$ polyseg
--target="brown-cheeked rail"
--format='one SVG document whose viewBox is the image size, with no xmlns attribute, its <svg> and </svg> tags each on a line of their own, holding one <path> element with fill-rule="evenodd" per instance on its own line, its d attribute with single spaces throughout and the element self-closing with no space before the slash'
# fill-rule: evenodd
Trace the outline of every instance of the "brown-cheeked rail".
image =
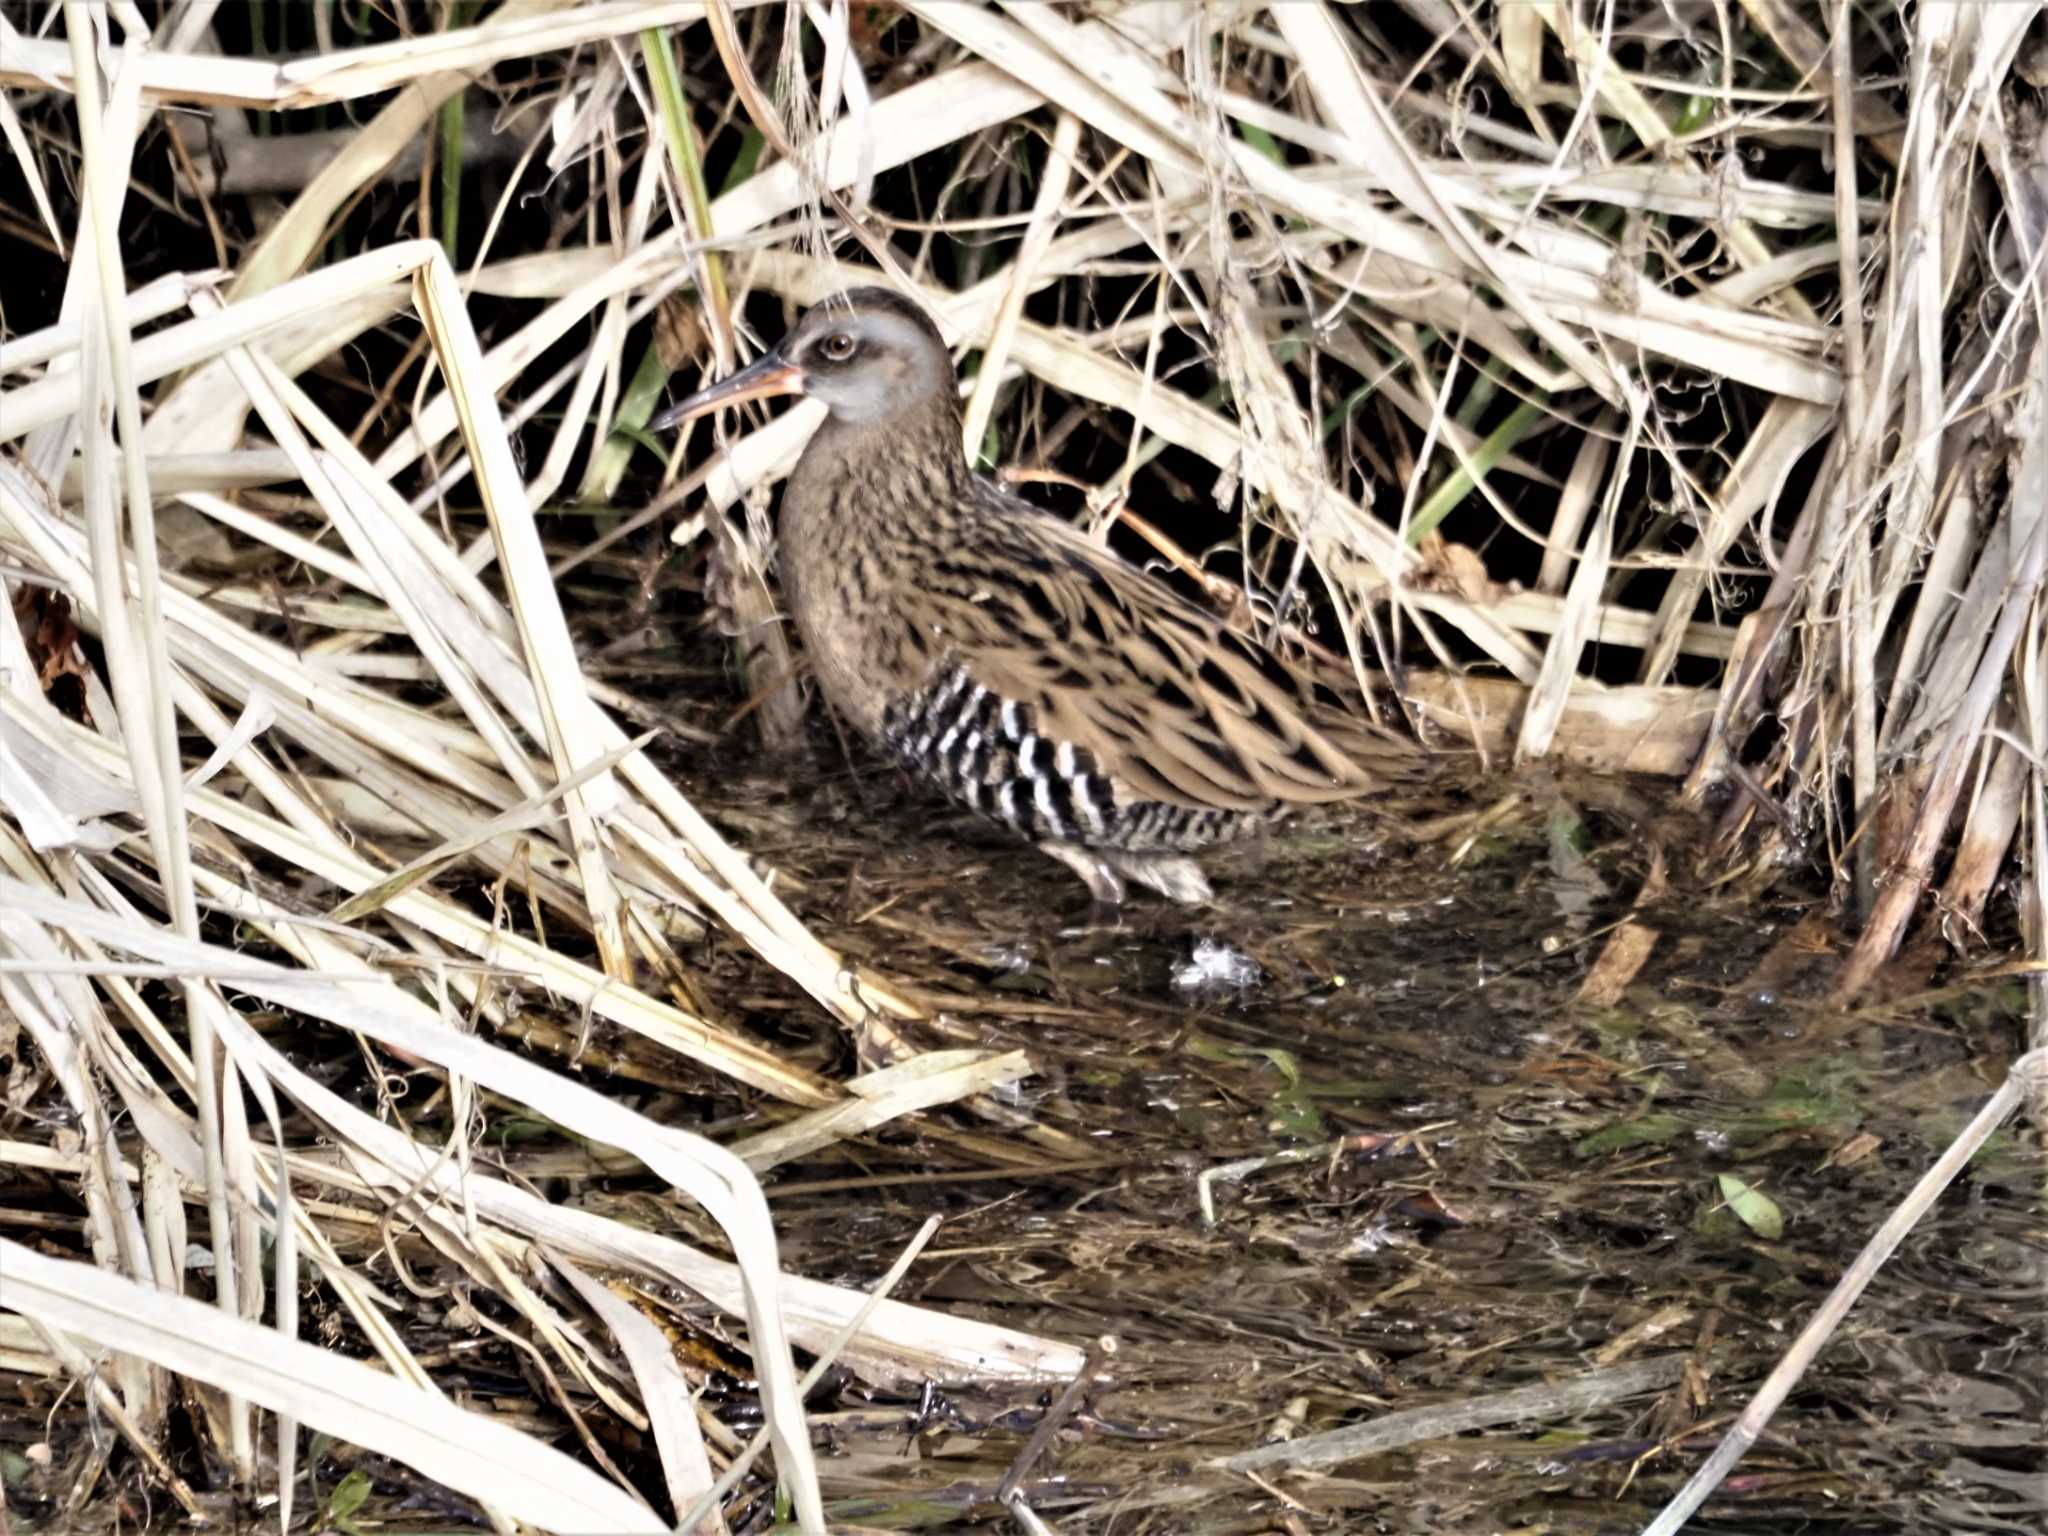
<svg viewBox="0 0 2048 1536">
<path fill-rule="evenodd" d="M 662 412 L 649 425 L 657 431 L 726 405 L 784 394 L 818 399 L 828 411 L 781 495 L 779 562 L 788 607 L 828 703 L 917 777 L 1071 866 L 1102 904 L 1121 901 L 1126 878 L 1190 904 L 1212 894 L 1192 852 L 1268 825 L 1291 806 L 1359 797 L 1379 785 L 1360 760 L 1411 754 L 1346 707 L 1345 678 L 1290 665 L 1114 552 L 974 473 L 963 451 L 956 371 L 941 334 L 920 307 L 886 289 L 860 286 L 813 306 L 777 347 L 746 368 Z"/>
</svg>

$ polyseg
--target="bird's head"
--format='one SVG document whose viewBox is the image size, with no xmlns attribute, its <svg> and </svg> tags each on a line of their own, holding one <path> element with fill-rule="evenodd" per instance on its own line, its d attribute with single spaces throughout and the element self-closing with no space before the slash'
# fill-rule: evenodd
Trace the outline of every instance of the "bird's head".
<svg viewBox="0 0 2048 1536">
<path fill-rule="evenodd" d="M 954 398 L 954 372 L 948 348 L 933 322 L 917 305 L 884 288 L 863 287 L 848 290 L 811 307 L 777 347 L 749 366 L 660 413 L 648 425 L 660 431 L 721 406 L 778 395 L 799 395 L 822 401 L 835 421 L 849 425 L 888 424 Z"/>
</svg>

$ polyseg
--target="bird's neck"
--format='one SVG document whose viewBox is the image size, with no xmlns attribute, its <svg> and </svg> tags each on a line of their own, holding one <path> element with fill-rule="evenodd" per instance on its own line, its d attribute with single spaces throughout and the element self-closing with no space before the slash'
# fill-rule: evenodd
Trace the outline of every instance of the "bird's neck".
<svg viewBox="0 0 2048 1536">
<path fill-rule="evenodd" d="M 923 406 L 885 421 L 845 424 L 829 417 L 809 442 L 792 476 L 786 503 L 794 519 L 829 521 L 830 532 L 816 531 L 832 541 L 869 540 L 890 534 L 914 538 L 939 531 L 972 503 L 972 473 L 961 448 L 961 417 L 957 402 L 947 391 Z"/>
<path fill-rule="evenodd" d="M 947 399 L 944 409 L 913 412 L 886 423 L 848 425 L 829 420 L 812 438 L 788 481 L 782 500 L 780 567 L 790 611 L 826 696 L 866 734 L 879 732 L 892 659 L 902 662 L 903 595 L 919 588 L 928 562 L 943 557 L 975 503 L 971 472 L 961 451 L 959 410 Z"/>
</svg>

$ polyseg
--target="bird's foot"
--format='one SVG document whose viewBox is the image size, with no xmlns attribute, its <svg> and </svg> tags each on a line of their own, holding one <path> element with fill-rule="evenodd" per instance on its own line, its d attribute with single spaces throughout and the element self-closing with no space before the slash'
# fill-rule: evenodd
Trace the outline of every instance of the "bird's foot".
<svg viewBox="0 0 2048 1536">
<path fill-rule="evenodd" d="M 1048 840 L 1037 844 L 1042 851 L 1069 867 L 1086 883 L 1098 908 L 1116 909 L 1120 905 L 1125 894 L 1125 884 L 1116 872 L 1097 852 L 1076 844 L 1053 840 Z"/>
<path fill-rule="evenodd" d="M 1122 854 L 1117 856 L 1120 867 L 1125 875 L 1177 902 L 1190 905 L 1206 903 L 1213 898 L 1212 888 L 1195 860 L 1185 856 Z"/>
<path fill-rule="evenodd" d="M 1087 885 L 1098 906 L 1114 908 L 1124 900 L 1126 878 L 1184 904 L 1197 904 L 1209 901 L 1214 893 L 1198 865 L 1191 857 L 1089 848 L 1066 842 L 1050 840 L 1039 843 L 1041 850 L 1073 869 Z"/>
</svg>

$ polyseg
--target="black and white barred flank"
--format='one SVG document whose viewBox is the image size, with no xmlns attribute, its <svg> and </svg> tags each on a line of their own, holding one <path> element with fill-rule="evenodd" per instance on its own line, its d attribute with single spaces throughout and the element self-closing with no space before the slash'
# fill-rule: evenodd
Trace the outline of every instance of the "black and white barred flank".
<svg viewBox="0 0 2048 1536">
<path fill-rule="evenodd" d="M 882 739 L 902 764 L 960 804 L 1027 837 L 1134 851 L 1192 851 L 1267 822 L 1271 815 L 1122 799 L 1089 750 L 1037 734 L 1032 707 L 976 683 L 962 667 L 952 667 L 938 674 L 924 689 L 884 710 Z"/>
</svg>

